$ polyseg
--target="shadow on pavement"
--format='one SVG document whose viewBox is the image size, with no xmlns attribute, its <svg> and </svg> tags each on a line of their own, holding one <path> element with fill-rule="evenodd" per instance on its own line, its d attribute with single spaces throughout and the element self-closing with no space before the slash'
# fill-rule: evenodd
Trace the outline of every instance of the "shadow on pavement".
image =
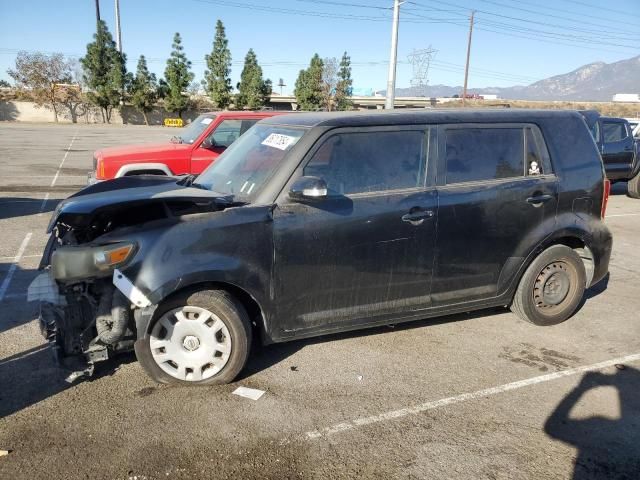
<svg viewBox="0 0 640 480">
<path fill-rule="evenodd" d="M 617 182 L 611 185 L 610 195 L 626 195 L 628 190 L 627 186 L 627 182 Z"/>
<path fill-rule="evenodd" d="M 56 395 L 65 390 L 72 388 L 82 383 L 82 379 L 70 384 L 64 380 L 69 372 L 58 367 L 49 344 L 43 344 L 7 358 L 0 360 L 0 419 L 8 416 Z M 135 356 L 131 354 L 124 354 L 111 361 L 97 364 L 94 374 L 91 378 L 83 381 L 93 381 L 114 374 L 121 365 L 135 361 Z"/>
<path fill-rule="evenodd" d="M 35 214 L 52 212 L 56 206 L 62 199 L 49 199 L 43 204 L 43 198 L 7 197 L 0 197 L 0 220 L 10 218 L 33 215 Z"/>
<path fill-rule="evenodd" d="M 636 479 L 640 477 L 640 371 L 634 368 L 627 367 L 622 370 L 618 370 L 613 374 L 604 374 L 600 372 L 589 372 L 584 375 L 579 385 L 563 399 L 545 423 L 545 432 L 553 438 L 573 446 L 578 450 L 573 473 L 573 480 L 583 480 L 600 478 L 615 479 Z M 617 390 L 620 408 L 620 418 L 616 419 L 595 415 L 585 419 L 574 419 L 569 415 L 572 409 L 588 391 L 603 386 L 610 386 Z"/>
</svg>

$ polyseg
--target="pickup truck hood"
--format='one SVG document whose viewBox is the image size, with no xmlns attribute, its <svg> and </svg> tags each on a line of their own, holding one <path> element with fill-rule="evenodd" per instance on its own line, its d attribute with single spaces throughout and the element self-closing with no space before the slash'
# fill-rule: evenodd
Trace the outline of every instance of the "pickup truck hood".
<svg viewBox="0 0 640 480">
<path fill-rule="evenodd" d="M 156 159 L 160 156 L 164 156 L 168 155 L 174 157 L 177 155 L 187 155 L 193 145 L 186 144 L 163 142 L 165 143 L 155 143 L 135 145 L 128 145 L 109 147 L 98 150 L 95 153 L 96 158 L 109 161 L 110 160 L 126 159 L 127 161 L 136 160 L 141 160 Z"/>
<path fill-rule="evenodd" d="M 110 217 L 118 217 L 128 220 L 133 216 L 134 209 L 139 217 L 141 211 L 149 211 L 149 220 L 153 220 L 152 215 L 153 207 L 157 211 L 167 211 L 166 216 L 171 216 L 172 209 L 193 213 L 220 210 L 229 203 L 218 193 L 204 189 L 177 184 L 177 178 L 150 175 L 148 176 L 128 176 L 88 186 L 60 203 L 55 210 L 47 230 L 49 233 L 58 221 L 75 228 L 83 228 L 91 225 L 95 217 L 105 218 L 104 222 L 109 223 Z"/>
</svg>

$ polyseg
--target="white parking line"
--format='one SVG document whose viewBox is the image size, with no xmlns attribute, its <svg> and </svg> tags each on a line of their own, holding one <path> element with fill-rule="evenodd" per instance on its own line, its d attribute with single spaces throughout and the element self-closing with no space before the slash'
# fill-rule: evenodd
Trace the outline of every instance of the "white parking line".
<svg viewBox="0 0 640 480">
<path fill-rule="evenodd" d="M 40 209 L 40 213 L 42 213 L 44 211 L 45 207 L 50 195 L 50 193 L 46 193 L 43 199 Z"/>
<path fill-rule="evenodd" d="M 16 255 L 13 259 L 13 263 L 10 265 L 9 269 L 5 278 L 0 286 L 0 302 L 2 302 L 9 287 L 11 281 L 16 269 L 18 263 L 22 257 L 31 238 L 32 234 L 30 231 L 25 237 L 20 246 Z"/>
<path fill-rule="evenodd" d="M 640 214 L 640 213 L 628 213 L 624 214 L 607 214 L 605 217 L 605 219 L 610 217 L 614 217 L 633 216 L 639 216 Z"/>
<path fill-rule="evenodd" d="M 40 254 L 33 254 L 31 255 L 22 255 L 21 259 L 28 258 L 42 257 L 41 256 Z M 13 261 L 15 257 L 13 256 L 2 256 L 4 257 L 0 257 L 0 261 L 10 260 Z"/>
<path fill-rule="evenodd" d="M 58 178 L 59 175 L 64 163 L 66 160 L 70 150 L 77 136 L 78 132 L 79 131 L 76 131 L 69 145 L 66 150 L 65 154 L 60 164 L 50 185 L 50 187 L 53 187 Z"/>
<path fill-rule="evenodd" d="M 437 408 L 483 397 L 487 397 L 501 393 L 586 372 L 598 370 L 616 365 L 640 360 L 640 353 L 617 358 L 590 365 L 570 369 L 505 384 L 498 386 L 462 394 L 433 401 L 414 406 L 367 417 L 358 418 L 313 431 L 306 432 L 307 439 L 315 439 L 354 429 L 363 426 L 416 414 Z"/>
</svg>

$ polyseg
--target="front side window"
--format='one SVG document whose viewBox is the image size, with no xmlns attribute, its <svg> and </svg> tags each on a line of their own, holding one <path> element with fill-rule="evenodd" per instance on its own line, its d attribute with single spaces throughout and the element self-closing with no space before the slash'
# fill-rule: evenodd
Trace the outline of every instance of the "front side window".
<svg viewBox="0 0 640 480">
<path fill-rule="evenodd" d="M 215 115 L 200 115 L 187 126 L 180 130 L 180 134 L 174 137 L 180 143 L 193 144 L 215 119 Z"/>
<path fill-rule="evenodd" d="M 257 122 L 257 120 L 250 120 L 228 119 L 222 121 L 216 128 L 209 137 L 211 146 L 215 147 L 228 148 L 242 134 Z"/>
<path fill-rule="evenodd" d="M 491 180 L 524 176 L 524 137 L 522 128 L 471 128 L 456 128 L 446 130 L 446 184 L 454 183 Z"/>
<path fill-rule="evenodd" d="M 624 140 L 627 136 L 626 127 L 624 123 L 612 122 L 603 122 L 603 134 L 604 142 L 609 143 L 618 142 Z"/>
<path fill-rule="evenodd" d="M 231 196 L 236 201 L 250 203 L 272 175 L 280 166 L 282 161 L 288 152 L 306 132 L 306 129 L 263 125 L 257 125 L 243 135 L 234 143 L 193 182 L 197 185 L 212 190 L 224 196 Z"/>
<path fill-rule="evenodd" d="M 334 134 L 320 146 L 304 169 L 304 176 L 318 176 L 325 180 L 330 191 L 341 195 L 414 188 L 424 186 L 426 147 L 425 132 L 417 130 L 413 131 L 381 131 L 342 133 Z"/>
</svg>

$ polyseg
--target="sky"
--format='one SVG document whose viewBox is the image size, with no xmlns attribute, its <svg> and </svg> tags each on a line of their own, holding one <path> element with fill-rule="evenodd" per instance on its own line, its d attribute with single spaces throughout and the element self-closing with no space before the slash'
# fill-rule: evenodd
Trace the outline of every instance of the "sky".
<svg viewBox="0 0 640 480">
<path fill-rule="evenodd" d="M 614 62 L 640 55 L 640 0 L 619 0 L 612 2 L 597 0 L 408 0 L 401 5 L 398 48 L 397 87 L 408 87 L 419 78 L 424 78 L 408 60 L 414 51 L 435 49 L 427 76 L 428 84 L 463 85 L 470 11 L 475 10 L 469 81 L 469 88 L 526 85 L 550 76 L 569 72 L 585 64 L 597 61 Z M 204 56 L 211 50 L 217 18 L 224 22 L 232 56 L 232 85 L 238 82 L 245 53 L 253 47 L 267 77 L 276 85 L 281 77 L 284 81 L 283 93 L 292 93 L 299 70 L 307 65 L 313 54 L 339 58 L 346 50 L 352 59 L 354 88 L 380 90 L 386 87 L 391 38 L 392 0 L 174 0 L 120 0 L 121 24 L 123 49 L 128 58 L 128 69 L 134 72 L 139 55 L 147 56 L 150 69 L 162 78 L 174 33 L 179 31 L 197 81 L 202 80 L 205 68 Z M 20 50 L 62 53 L 75 58 L 83 56 L 95 30 L 95 0 L 0 0 L 0 79 L 11 80 L 5 70 L 14 66 L 16 53 Z M 115 34 L 114 0 L 100 0 L 101 17 Z"/>
</svg>

